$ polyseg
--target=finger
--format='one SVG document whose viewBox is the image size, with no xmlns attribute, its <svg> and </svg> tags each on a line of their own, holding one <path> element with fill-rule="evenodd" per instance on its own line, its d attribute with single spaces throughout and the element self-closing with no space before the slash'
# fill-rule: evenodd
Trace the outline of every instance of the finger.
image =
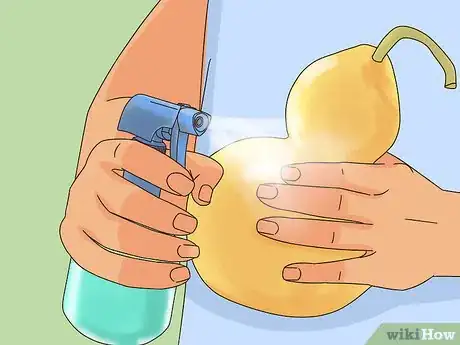
<svg viewBox="0 0 460 345">
<path fill-rule="evenodd" d="M 214 160 L 206 156 L 193 152 L 187 152 L 187 158 L 186 165 L 191 174 L 195 184 L 192 193 L 192 197 L 197 204 L 204 206 L 210 203 L 214 189 L 222 177 L 223 169 L 221 165 Z M 162 190 L 161 198 L 182 208 L 185 209 L 187 200 L 183 197 L 172 194 Z"/>
<path fill-rule="evenodd" d="M 285 267 L 282 272 L 283 278 L 287 281 L 301 283 L 345 283 L 352 284 L 379 285 L 375 276 L 383 273 L 376 270 L 374 255 L 370 255 L 365 257 L 326 263 L 319 263 L 315 264 L 307 263 L 297 263 L 291 264 Z"/>
<path fill-rule="evenodd" d="M 135 140 L 121 139 L 101 141 L 93 151 L 90 156 L 91 161 L 95 161 L 102 167 L 107 170 L 121 169 L 129 172 L 140 178 L 149 182 L 167 191 L 175 194 L 184 196 L 189 194 L 194 189 L 194 182 L 188 171 L 166 155 L 150 147 Z"/>
<path fill-rule="evenodd" d="M 190 278 L 190 273 L 186 266 L 174 263 L 162 263 L 142 260 L 119 255 L 108 251 L 100 246 L 95 242 L 80 229 L 73 227 L 69 227 L 64 224 L 61 227 L 61 235 L 62 241 L 68 253 L 79 266 L 99 277 L 130 287 L 163 289 L 180 285 Z"/>
<path fill-rule="evenodd" d="M 196 153 L 189 153 L 188 157 L 187 166 L 190 170 L 191 174 L 194 178 L 195 187 L 192 192 L 192 196 L 195 202 L 201 205 L 206 205 L 211 202 L 212 194 L 214 189 L 220 181 L 224 171 L 222 166 L 214 160 L 206 156 Z"/>
<path fill-rule="evenodd" d="M 281 175 L 283 180 L 287 183 L 297 185 L 325 187 L 338 188 L 362 193 L 370 195 L 378 195 L 385 192 L 388 188 L 390 175 L 388 173 L 389 166 L 382 164 L 335 163 L 303 163 L 301 164 L 293 164 L 282 168 Z"/>
<path fill-rule="evenodd" d="M 338 222 L 296 218 L 271 217 L 259 220 L 257 224 L 257 229 L 260 234 L 278 241 L 294 244 L 315 247 L 334 249 L 353 250 L 372 250 L 371 243 L 371 229 L 369 225 L 354 223 Z"/>
<path fill-rule="evenodd" d="M 371 224 L 374 212 L 370 209 L 374 206 L 371 199 L 364 195 L 344 190 L 329 188 L 300 186 L 277 184 L 263 184 L 258 187 L 257 195 L 262 202 L 267 205 L 276 209 L 291 211 L 303 214 L 330 218 L 347 220 L 364 223 Z"/>
<path fill-rule="evenodd" d="M 196 229 L 197 221 L 194 217 L 184 210 L 179 207 L 154 196 L 132 184 L 116 174 L 111 173 L 107 173 L 104 178 L 99 179 L 96 192 L 98 199 L 108 212 L 130 220 L 161 232 L 177 235 L 185 235 L 191 233 Z"/>
<path fill-rule="evenodd" d="M 99 216 L 94 217 L 91 221 L 92 225 L 85 229 L 87 235 L 95 241 L 108 249 L 138 257 L 166 261 L 181 261 L 193 259 L 199 256 L 199 248 L 193 242 L 177 237 L 171 236 L 145 228 L 127 220 L 106 212 L 103 205 L 99 204 L 100 211 Z"/>
</svg>

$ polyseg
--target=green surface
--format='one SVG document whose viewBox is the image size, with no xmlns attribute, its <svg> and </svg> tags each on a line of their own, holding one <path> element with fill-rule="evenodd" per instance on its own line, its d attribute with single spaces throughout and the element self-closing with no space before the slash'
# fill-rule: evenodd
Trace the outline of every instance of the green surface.
<svg viewBox="0 0 460 345">
<path fill-rule="evenodd" d="M 1 217 L 2 221 L 1 256 L 2 281 L 1 288 L 1 344 L 58 344 L 73 345 L 94 344 L 80 335 L 68 324 L 61 311 L 61 302 L 69 259 L 59 240 L 58 227 L 64 213 L 68 189 L 73 179 L 86 112 L 91 101 L 112 63 L 156 1 L 152 0 L 122 1 L 95 0 L 69 1 L 45 0 L 38 1 L 14 0 L 0 0 L 0 47 L 1 129 Z M 174 331 L 155 344 L 175 344 Z M 175 324 L 176 330 L 179 320 L 176 313 Z"/>
</svg>

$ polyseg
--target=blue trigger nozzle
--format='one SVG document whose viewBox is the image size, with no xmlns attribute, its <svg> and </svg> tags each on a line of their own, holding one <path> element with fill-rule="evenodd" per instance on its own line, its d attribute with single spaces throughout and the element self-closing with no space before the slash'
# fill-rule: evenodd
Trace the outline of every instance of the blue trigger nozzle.
<svg viewBox="0 0 460 345">
<path fill-rule="evenodd" d="M 177 104 L 148 96 L 139 94 L 131 98 L 126 105 L 124 109 L 119 123 L 118 130 L 132 134 L 138 140 L 164 152 L 166 147 L 163 141 L 170 141 L 171 151 L 171 157 L 184 166 L 188 135 L 200 136 L 207 130 L 212 117 L 208 114 L 183 103 Z"/>
</svg>

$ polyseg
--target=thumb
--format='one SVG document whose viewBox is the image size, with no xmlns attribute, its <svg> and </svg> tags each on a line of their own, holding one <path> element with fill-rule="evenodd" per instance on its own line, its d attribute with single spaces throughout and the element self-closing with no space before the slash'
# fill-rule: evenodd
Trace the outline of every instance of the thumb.
<svg viewBox="0 0 460 345">
<path fill-rule="evenodd" d="M 283 278 L 287 281 L 299 283 L 343 283 L 354 284 L 375 285 L 375 265 L 373 262 L 373 254 L 367 256 L 351 259 L 332 262 L 311 264 L 313 263 L 296 263 L 286 266 L 283 271 Z"/>
</svg>

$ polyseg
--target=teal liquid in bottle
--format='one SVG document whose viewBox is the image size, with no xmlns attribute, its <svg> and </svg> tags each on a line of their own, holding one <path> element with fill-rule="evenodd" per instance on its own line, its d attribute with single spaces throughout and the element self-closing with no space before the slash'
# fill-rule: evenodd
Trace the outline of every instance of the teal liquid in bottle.
<svg viewBox="0 0 460 345">
<path fill-rule="evenodd" d="M 171 321 L 172 311 L 176 288 L 164 289 L 147 289 L 126 287 L 101 278 L 83 269 L 71 260 L 68 273 L 63 302 L 63 311 L 69 321 L 80 333 L 93 340 L 104 344 L 123 345 L 138 345 L 145 344 L 157 338 L 168 328 Z"/>
</svg>

